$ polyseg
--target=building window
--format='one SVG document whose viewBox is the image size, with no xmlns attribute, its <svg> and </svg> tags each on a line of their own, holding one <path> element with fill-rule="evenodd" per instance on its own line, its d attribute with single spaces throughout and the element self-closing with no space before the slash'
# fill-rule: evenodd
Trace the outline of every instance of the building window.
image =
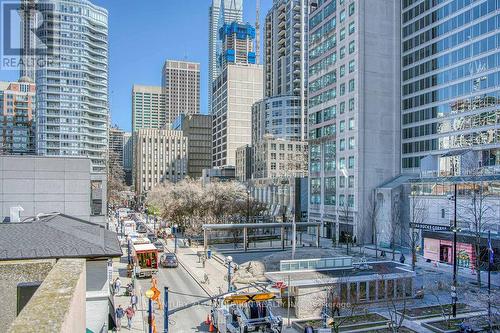
<svg viewBox="0 0 500 333">
<path fill-rule="evenodd" d="M 345 111 L 345 102 L 341 102 L 340 105 L 340 114 L 343 114 Z"/>
<path fill-rule="evenodd" d="M 341 65 L 343 66 L 340 66 L 340 73 L 339 71 L 340 77 L 343 77 L 345 75 L 346 71 L 345 65 Z"/>
<path fill-rule="evenodd" d="M 341 133 L 344 132 L 345 128 L 345 121 L 343 120 L 341 121 L 340 121 L 339 125 L 339 129 Z"/>
<path fill-rule="evenodd" d="M 353 60 L 352 59 L 349 63 L 349 73 L 350 73 L 354 72 L 355 68 L 355 61 Z"/>
<path fill-rule="evenodd" d="M 354 128 L 354 118 L 350 118 L 349 120 L 349 124 L 348 126 L 349 130 L 353 130 Z"/>
<path fill-rule="evenodd" d="M 349 169 L 353 169 L 354 167 L 354 156 L 350 156 L 348 160 L 348 167 Z"/>
<path fill-rule="evenodd" d="M 441 209 L 441 218 L 445 218 L 445 209 Z"/>
<path fill-rule="evenodd" d="M 346 182 L 346 177 L 342 176 L 341 176 L 339 178 L 339 187 L 341 188 L 345 188 Z"/>
<path fill-rule="evenodd" d="M 349 99 L 349 111 L 353 111 L 354 109 L 354 98 L 350 98 L 352 99 Z"/>
<path fill-rule="evenodd" d="M 355 22 L 351 22 L 350 24 L 349 22 L 349 35 L 353 34 L 355 31 Z"/>
<path fill-rule="evenodd" d="M 343 9 L 340 13 L 340 21 L 341 23 L 345 21 L 346 17 L 346 11 L 344 10 Z"/>
<path fill-rule="evenodd" d="M 342 83 L 340 86 L 340 93 L 339 91 L 340 96 L 346 95 L 345 94 L 345 89 L 346 91 L 345 83 Z"/>
<path fill-rule="evenodd" d="M 339 194 L 339 206 L 345 206 L 345 195 L 341 194 L 340 196 Z"/>
<path fill-rule="evenodd" d="M 345 169 L 346 164 L 345 159 L 344 157 L 343 157 L 339 159 L 339 169 Z"/>
<path fill-rule="evenodd" d="M 352 79 L 350 80 L 349 81 L 349 92 L 353 92 L 355 88 L 355 81 L 356 80 Z"/>
<path fill-rule="evenodd" d="M 340 151 L 344 151 L 346 147 L 346 144 L 345 139 L 340 139 L 340 145 L 339 143 L 340 149 Z"/>
<path fill-rule="evenodd" d="M 353 188 L 354 186 L 354 175 L 353 177 L 352 175 L 348 177 L 348 186 L 349 188 Z"/>
<path fill-rule="evenodd" d="M 354 206 L 354 195 L 348 195 L 348 206 L 349 208 L 353 208 Z"/>
<path fill-rule="evenodd" d="M 353 15 L 355 10 L 355 6 L 354 2 L 350 4 L 349 7 L 349 16 L 352 16 Z"/>
<path fill-rule="evenodd" d="M 344 45 L 342 48 L 341 46 L 339 53 L 340 59 L 343 59 L 344 58 L 346 54 L 346 49 Z"/>
<path fill-rule="evenodd" d="M 340 31 L 340 41 L 344 40 L 346 36 L 346 29 L 344 28 L 343 27 Z"/>
<path fill-rule="evenodd" d="M 350 137 L 349 140 L 349 141 L 348 145 L 349 149 L 354 149 L 355 147 L 355 139 L 354 137 Z"/>
<path fill-rule="evenodd" d="M 353 41 L 352 40 L 349 44 L 349 54 L 350 54 L 354 53 L 355 49 L 355 42 Z"/>
</svg>

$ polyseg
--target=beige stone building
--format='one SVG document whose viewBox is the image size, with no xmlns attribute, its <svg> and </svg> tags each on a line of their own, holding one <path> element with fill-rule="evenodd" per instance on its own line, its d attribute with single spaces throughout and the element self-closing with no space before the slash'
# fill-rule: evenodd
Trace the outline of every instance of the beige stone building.
<svg viewBox="0 0 500 333">
<path fill-rule="evenodd" d="M 141 129 L 134 133 L 135 152 L 134 153 L 134 166 L 135 190 L 138 195 L 144 194 L 152 189 L 160 183 L 165 181 L 176 182 L 186 177 L 187 171 L 188 149 L 187 151 L 188 140 L 181 131 L 166 129 Z"/>
<path fill-rule="evenodd" d="M 170 60 L 166 60 L 162 72 L 162 92 L 165 94 L 167 109 L 166 115 L 168 123 L 172 123 L 180 114 L 196 114 L 200 112 L 200 63 Z"/>
</svg>

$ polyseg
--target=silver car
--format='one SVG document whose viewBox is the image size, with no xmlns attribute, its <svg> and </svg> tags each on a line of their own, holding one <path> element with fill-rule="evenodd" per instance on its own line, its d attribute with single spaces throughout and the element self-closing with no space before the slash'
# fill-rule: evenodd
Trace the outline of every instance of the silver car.
<svg viewBox="0 0 500 333">
<path fill-rule="evenodd" d="M 176 255 L 173 253 L 165 253 L 161 256 L 160 261 L 160 263 L 163 267 L 168 268 L 174 268 L 178 266 L 178 261 Z"/>
</svg>

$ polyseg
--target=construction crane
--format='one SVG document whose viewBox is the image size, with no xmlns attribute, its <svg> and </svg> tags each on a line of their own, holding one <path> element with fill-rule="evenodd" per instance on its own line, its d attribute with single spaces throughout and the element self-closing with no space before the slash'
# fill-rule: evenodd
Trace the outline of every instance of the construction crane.
<svg viewBox="0 0 500 333">
<path fill-rule="evenodd" d="M 256 53 L 255 51 L 256 57 L 256 63 L 259 64 L 260 62 L 260 0 L 256 0 L 256 17 L 255 21 L 256 39 Z"/>
</svg>

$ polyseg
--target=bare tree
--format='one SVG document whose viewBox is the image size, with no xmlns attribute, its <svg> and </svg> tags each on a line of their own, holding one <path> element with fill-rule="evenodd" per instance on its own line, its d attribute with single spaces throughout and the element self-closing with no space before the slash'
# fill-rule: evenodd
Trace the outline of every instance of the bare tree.
<svg viewBox="0 0 500 333">
<path fill-rule="evenodd" d="M 376 258 L 378 257 L 378 251 L 377 228 L 378 216 L 379 214 L 380 206 L 378 202 L 376 197 L 375 190 L 373 190 L 370 194 L 368 198 L 368 203 L 367 216 L 368 220 L 371 225 L 372 232 L 371 236 L 371 240 L 372 242 L 375 246 L 375 250 Z"/>
<path fill-rule="evenodd" d="M 459 215 L 461 220 L 467 223 L 468 227 L 474 238 L 475 263 L 474 264 L 476 272 L 478 286 L 481 287 L 481 260 L 482 258 L 481 245 L 484 234 L 490 229 L 495 221 L 495 215 L 493 209 L 493 204 L 486 185 L 481 181 L 479 182 L 472 182 L 468 187 L 467 194 L 464 201 L 460 201 Z M 472 176 L 474 180 L 478 179 L 476 174 Z"/>
<path fill-rule="evenodd" d="M 339 216 L 340 216 L 342 221 L 347 225 L 349 225 L 349 221 L 350 213 L 348 200 L 344 200 L 344 204 L 343 205 L 339 205 L 338 212 Z M 352 235 L 346 234 L 345 233 L 345 237 L 344 241 L 346 242 L 347 249 L 346 247 L 346 253 L 348 256 L 349 252 L 349 244 L 352 238 Z"/>
<path fill-rule="evenodd" d="M 408 245 L 410 246 L 412 255 L 412 270 L 415 271 L 416 261 L 416 256 L 418 248 L 421 238 L 419 230 L 416 226 L 425 222 L 427 215 L 428 208 L 427 201 L 413 191 L 410 197 L 410 228 L 408 238 Z"/>
<path fill-rule="evenodd" d="M 125 185 L 125 180 L 124 171 L 120 163 L 116 152 L 112 150 L 109 150 L 108 155 L 108 162 L 107 185 L 107 198 L 108 204 L 112 207 L 116 207 L 124 204 L 125 197 L 120 193 L 127 189 Z"/>
<path fill-rule="evenodd" d="M 396 194 L 391 201 L 391 208 L 390 241 L 390 245 L 392 252 L 392 260 L 395 261 L 395 250 L 398 243 L 402 243 L 400 237 L 398 242 L 398 235 L 400 235 L 401 229 L 401 215 L 400 198 L 400 194 Z"/>
</svg>

